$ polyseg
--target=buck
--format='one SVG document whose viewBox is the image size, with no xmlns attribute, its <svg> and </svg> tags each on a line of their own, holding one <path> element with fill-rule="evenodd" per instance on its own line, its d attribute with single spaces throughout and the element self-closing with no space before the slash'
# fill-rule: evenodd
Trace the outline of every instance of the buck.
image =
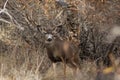
<svg viewBox="0 0 120 80">
<path fill-rule="evenodd" d="M 54 27 L 53 29 L 53 27 L 49 27 L 45 28 L 46 27 L 42 27 L 38 30 L 40 30 L 44 36 L 44 40 L 45 46 L 47 53 L 49 59 L 50 59 L 54 66 L 53 65 L 54 69 L 55 72 L 55 64 L 53 63 L 62 62 L 64 65 L 64 75 L 66 75 L 66 65 L 67 65 L 73 69 L 74 71 L 75 72 L 80 69 L 80 64 L 79 51 L 78 46 L 69 41 L 65 40 L 64 40 L 61 38 L 59 33 L 57 32 L 59 31 L 58 27 Z"/>
</svg>

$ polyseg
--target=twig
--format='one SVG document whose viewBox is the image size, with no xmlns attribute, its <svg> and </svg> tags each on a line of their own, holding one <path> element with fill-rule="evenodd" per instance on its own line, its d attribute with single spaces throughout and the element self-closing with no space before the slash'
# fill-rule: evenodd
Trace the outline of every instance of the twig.
<svg viewBox="0 0 120 80">
<path fill-rule="evenodd" d="M 0 21 L 6 22 L 4 22 L 10 24 L 13 23 L 14 25 L 16 25 L 17 28 L 19 28 L 20 30 L 24 30 L 24 28 L 23 27 L 21 27 L 21 25 L 9 13 L 8 10 L 6 9 L 6 6 L 8 2 L 8 0 L 6 0 L 6 1 L 3 7 L 3 9 L 0 9 L 0 15 L 1 13 L 4 13 L 9 16 L 10 19 L 12 22 L 6 20 L 5 19 L 0 19 Z M 15 24 L 14 23 L 15 23 Z"/>
<path fill-rule="evenodd" d="M 6 7 L 8 0 L 6 0 L 5 4 L 4 5 L 3 9 L 6 9 Z"/>
<path fill-rule="evenodd" d="M 45 57 L 45 55 L 44 55 L 41 60 L 35 72 L 37 74 L 41 65 L 42 64 Z"/>
<path fill-rule="evenodd" d="M 56 20 L 59 16 L 60 17 L 64 10 L 63 10 L 59 12 L 55 18 Z"/>
<path fill-rule="evenodd" d="M 10 24 L 10 22 L 6 20 L 2 19 L 0 19 L 0 21 Z"/>
</svg>

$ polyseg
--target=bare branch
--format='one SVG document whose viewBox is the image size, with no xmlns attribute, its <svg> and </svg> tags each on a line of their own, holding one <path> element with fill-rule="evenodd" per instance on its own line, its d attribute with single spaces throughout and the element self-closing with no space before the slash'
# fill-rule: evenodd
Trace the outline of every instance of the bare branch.
<svg viewBox="0 0 120 80">
<path fill-rule="evenodd" d="M 4 5 L 3 9 L 6 9 L 6 7 L 8 0 L 6 0 L 5 4 Z"/>
<path fill-rule="evenodd" d="M 10 24 L 12 23 L 8 21 L 3 19 L 0 19 L 0 21 Z"/>
<path fill-rule="evenodd" d="M 6 10 L 4 9 L 0 9 L 0 14 Z"/>
<path fill-rule="evenodd" d="M 55 18 L 56 20 L 59 16 L 60 17 L 64 10 L 63 10 L 59 12 Z"/>
<path fill-rule="evenodd" d="M 4 19 L 0 19 L 0 21 L 2 21 L 6 23 L 10 24 L 14 23 L 12 24 L 17 25 L 15 26 L 21 30 L 24 30 L 23 26 L 22 28 L 21 26 L 10 14 L 6 8 L 6 7 L 8 0 L 6 0 L 5 5 L 4 3 L 3 9 L 0 9 L 0 14 L 3 13 L 4 13 L 9 16 L 9 17 L 12 22 L 10 22 Z"/>
</svg>

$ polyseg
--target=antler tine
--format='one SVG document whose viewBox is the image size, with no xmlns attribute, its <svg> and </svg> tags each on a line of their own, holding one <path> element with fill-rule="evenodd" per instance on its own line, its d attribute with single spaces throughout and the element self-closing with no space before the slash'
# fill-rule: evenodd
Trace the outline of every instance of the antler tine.
<svg viewBox="0 0 120 80">
<path fill-rule="evenodd" d="M 59 23 L 61 24 L 55 25 L 58 27 L 62 25 L 63 25 L 63 23 Z"/>
</svg>

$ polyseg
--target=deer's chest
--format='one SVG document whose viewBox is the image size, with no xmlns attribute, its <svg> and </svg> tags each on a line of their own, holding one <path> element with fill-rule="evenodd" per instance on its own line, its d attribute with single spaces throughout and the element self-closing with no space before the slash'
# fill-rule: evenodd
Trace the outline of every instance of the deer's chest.
<svg viewBox="0 0 120 80">
<path fill-rule="evenodd" d="M 48 48 L 47 52 L 48 50 L 48 55 L 53 56 L 55 58 L 63 56 L 62 53 L 62 48 L 59 46 L 52 46 L 49 48 Z"/>
<path fill-rule="evenodd" d="M 53 49 L 53 57 L 55 57 L 55 58 L 63 56 L 62 53 L 62 48 L 59 46 L 55 47 Z"/>
</svg>

